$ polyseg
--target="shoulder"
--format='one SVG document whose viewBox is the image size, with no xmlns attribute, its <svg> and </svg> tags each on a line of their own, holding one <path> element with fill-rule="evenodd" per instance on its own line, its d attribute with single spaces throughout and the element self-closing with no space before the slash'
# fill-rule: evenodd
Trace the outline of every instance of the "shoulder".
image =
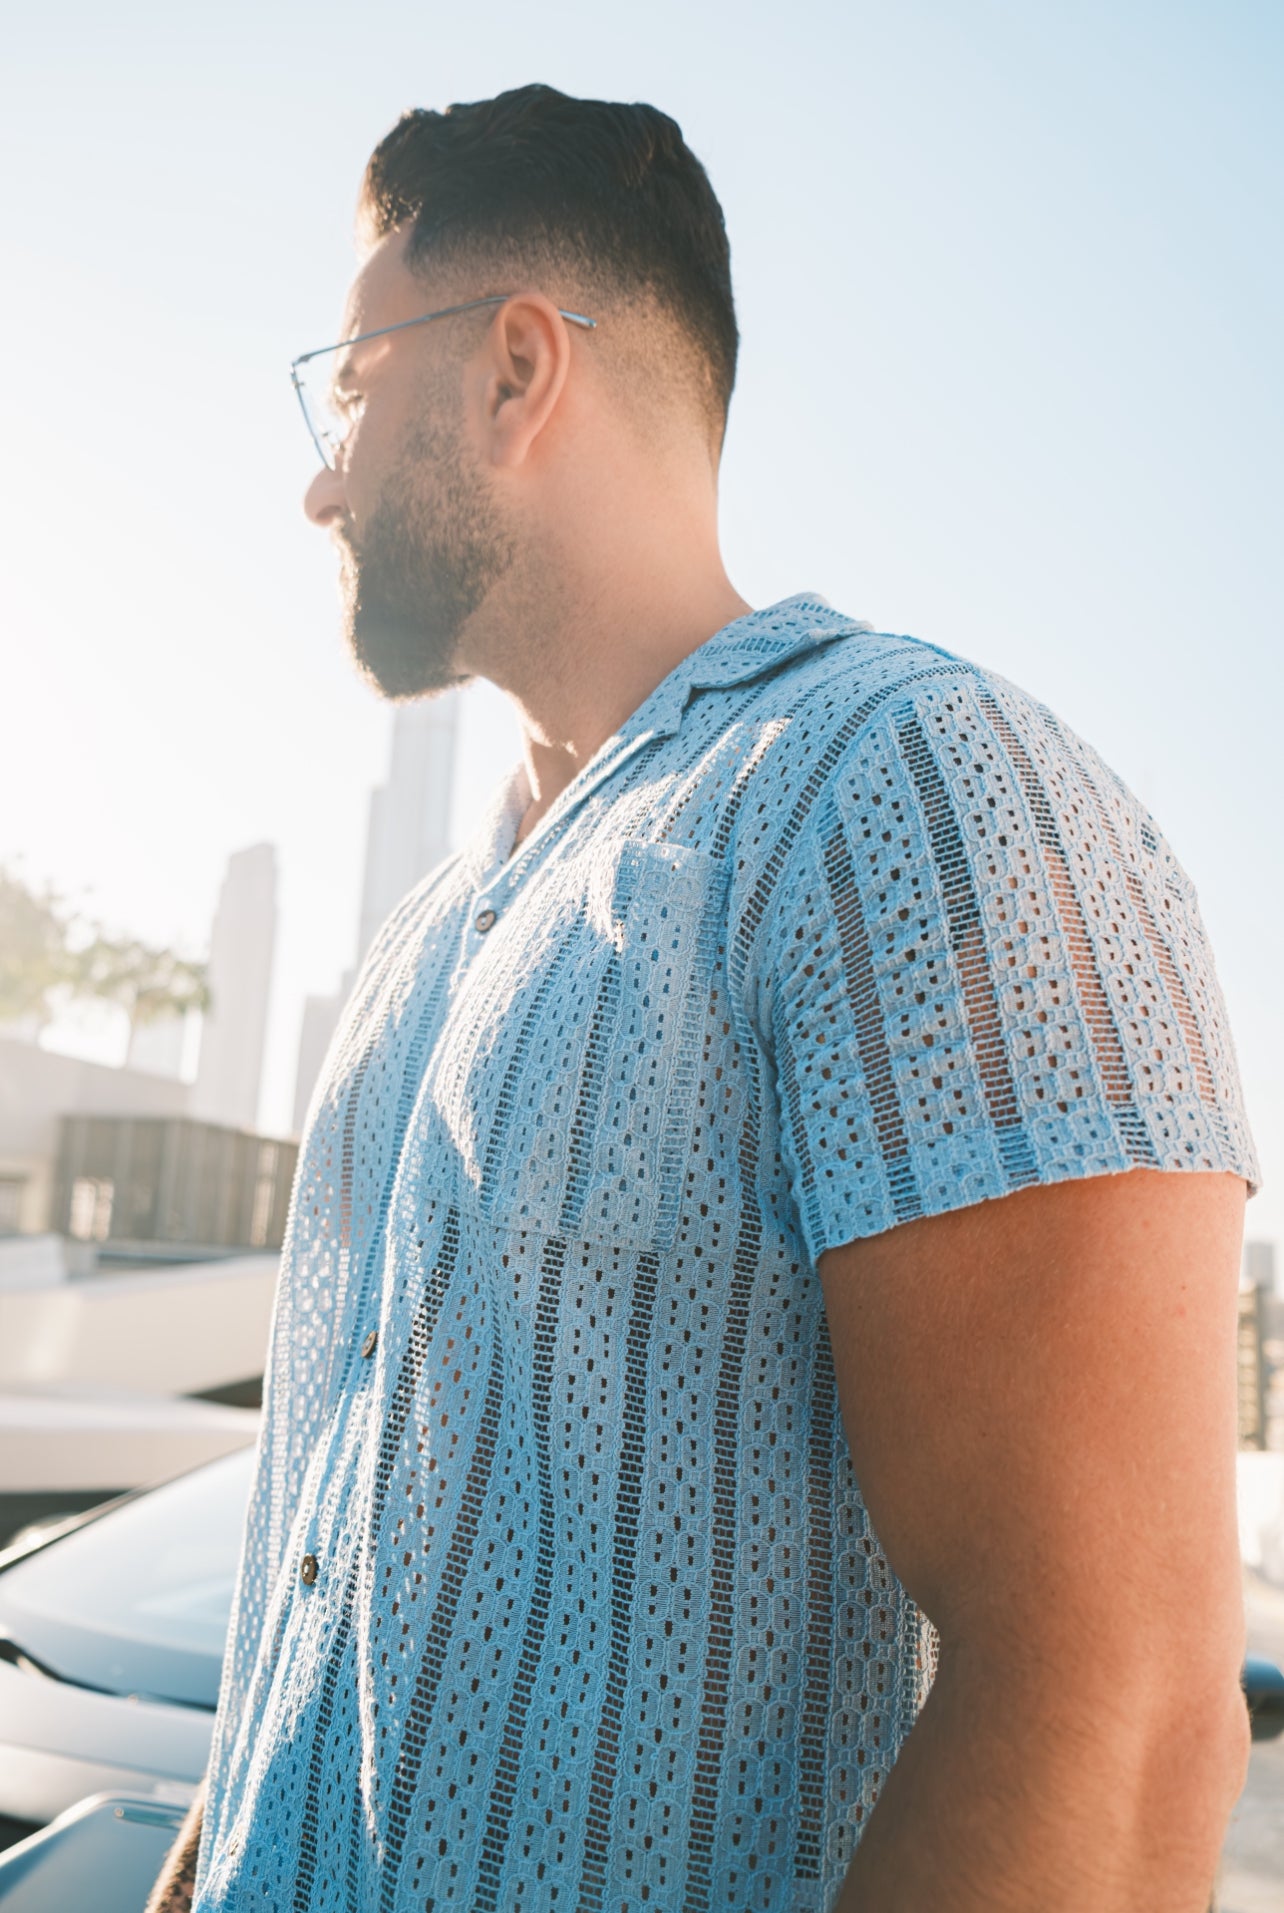
<svg viewBox="0 0 1284 1913">
<path fill-rule="evenodd" d="M 861 740 L 915 716 L 943 736 L 975 725 L 978 710 L 997 711 L 1023 731 L 1071 734 L 1039 700 L 984 665 L 940 645 L 906 634 L 881 631 L 852 620 L 830 633 L 763 682 L 746 715 L 750 727 L 770 747 L 757 755 L 771 758 L 775 767 L 837 767 Z"/>
<path fill-rule="evenodd" d="M 853 622 L 845 631 L 822 642 L 766 688 L 755 718 L 776 723 L 784 753 L 802 758 L 823 750 L 829 756 L 889 722 L 916 715 L 941 736 L 975 727 L 979 710 L 1031 734 L 1042 732 L 1058 750 L 1086 750 L 1082 740 L 1038 698 L 989 667 L 942 646 L 910 635 L 880 631 Z"/>
<path fill-rule="evenodd" d="M 1108 817 L 1116 838 L 1165 862 L 1170 857 L 1155 824 L 1120 778 L 1089 744 L 1039 699 L 989 668 L 934 643 L 853 624 L 765 684 L 747 715 L 754 791 L 741 806 L 742 817 L 754 819 L 742 849 L 742 872 L 816 857 L 820 838 L 840 823 L 873 846 L 894 840 L 912 814 L 935 827 L 934 838 L 965 836 L 969 858 L 1009 849 L 1012 829 L 1046 839 L 1056 817 L 1071 832 L 1091 814 Z"/>
<path fill-rule="evenodd" d="M 1145 807 L 1091 747 L 1044 705 L 994 672 L 931 647 L 871 633 L 842 656 L 802 660 L 795 696 L 741 806 L 729 966 L 748 1018 L 775 1070 L 810 1250 L 1034 1184 L 1138 1168 L 1205 1168 L 1256 1178 L 1230 1033 L 1194 890 Z"/>
</svg>

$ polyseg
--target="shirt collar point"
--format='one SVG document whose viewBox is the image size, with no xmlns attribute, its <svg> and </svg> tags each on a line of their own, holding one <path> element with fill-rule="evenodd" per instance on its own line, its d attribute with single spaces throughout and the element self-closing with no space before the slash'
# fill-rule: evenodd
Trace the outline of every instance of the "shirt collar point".
<svg viewBox="0 0 1284 1913">
<path fill-rule="evenodd" d="M 839 637 L 870 630 L 870 626 L 836 611 L 820 593 L 799 593 L 766 607 L 744 614 L 696 648 L 677 667 L 646 708 L 650 727 L 657 735 L 670 735 L 678 730 L 692 695 L 702 689 L 723 689 L 749 682 L 796 656 Z"/>
</svg>

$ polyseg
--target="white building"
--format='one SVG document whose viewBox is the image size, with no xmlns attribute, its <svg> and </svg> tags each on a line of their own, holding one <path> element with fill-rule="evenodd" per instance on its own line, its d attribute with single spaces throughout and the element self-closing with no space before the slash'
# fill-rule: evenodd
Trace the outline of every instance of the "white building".
<svg viewBox="0 0 1284 1913">
<path fill-rule="evenodd" d="M 189 1112 L 190 1087 L 177 1079 L 130 1068 L 118 1068 L 46 1050 L 35 1043 L 0 1037 L 0 1233 L 39 1231 L 47 1228 L 60 1117 L 69 1114 L 180 1116 Z"/>
<path fill-rule="evenodd" d="M 1274 1241 L 1247 1240 L 1243 1246 L 1242 1273 L 1243 1281 L 1247 1286 L 1258 1289 L 1269 1295 L 1276 1294 L 1276 1247 Z"/>
<path fill-rule="evenodd" d="M 395 708 L 388 780 L 371 792 L 356 959 L 358 968 L 381 923 L 414 885 L 448 854 L 458 715 L 458 692 L 447 692 L 431 698 L 399 705 Z"/>
<path fill-rule="evenodd" d="M 192 1090 L 191 1113 L 202 1120 L 254 1130 L 257 1120 L 277 919 L 277 875 L 275 847 L 265 842 L 239 851 L 230 857 L 212 928 L 209 973 L 212 1008 L 203 1020 L 197 1076 Z"/>
<path fill-rule="evenodd" d="M 292 1122 L 293 1134 L 300 1135 L 304 1127 L 310 1101 L 342 1010 L 355 980 L 355 971 L 351 968 L 344 972 L 337 991 L 324 995 L 305 996 L 298 1051 Z"/>
<path fill-rule="evenodd" d="M 358 969 L 379 927 L 402 898 L 449 853 L 451 845 L 451 809 L 459 715 L 459 693 L 453 691 L 395 706 L 387 782 L 371 791 L 355 962 L 333 995 L 310 996 L 305 1000 L 297 1066 L 293 1116 L 295 1132 L 301 1131 L 321 1065 Z"/>
</svg>

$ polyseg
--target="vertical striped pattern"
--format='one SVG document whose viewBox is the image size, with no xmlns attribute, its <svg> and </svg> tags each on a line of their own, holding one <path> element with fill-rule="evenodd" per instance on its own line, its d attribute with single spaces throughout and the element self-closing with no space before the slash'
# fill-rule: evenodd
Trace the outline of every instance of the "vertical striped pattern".
<svg viewBox="0 0 1284 1913">
<path fill-rule="evenodd" d="M 830 1339 L 826 1328 L 816 1337 L 807 1458 L 808 1552 L 804 1585 L 806 1604 L 805 1660 L 798 1755 L 798 1827 L 795 1870 L 798 1880 L 819 1880 L 822 1874 L 827 1778 L 826 1762 L 835 1622 L 833 1457 L 838 1416 Z"/>
<path fill-rule="evenodd" d="M 453 1626 L 479 1534 L 482 1507 L 490 1482 L 502 1406 L 503 1348 L 498 1336 L 493 1340 L 489 1378 L 472 1455 L 442 1577 L 437 1604 L 424 1639 L 407 1720 L 393 1769 L 387 1809 L 379 1904 L 382 1913 L 396 1913 L 401 1860 L 425 1747 L 430 1733 L 444 1664 L 452 1642 Z"/>
<path fill-rule="evenodd" d="M 854 1024 L 857 1053 L 866 1084 L 881 1162 L 897 1219 L 903 1220 L 921 1214 L 921 1204 L 911 1159 L 902 1105 L 893 1073 L 884 1017 L 878 995 L 867 929 L 859 906 L 849 844 L 841 833 L 834 833 L 825 845 L 825 867 L 834 927 L 842 961 L 845 998 Z M 806 1160 L 806 1124 L 799 1114 L 801 1160 Z"/>
<path fill-rule="evenodd" d="M 642 1256 L 635 1276 L 625 1356 L 625 1404 L 618 1459 L 609 1598 L 609 1652 L 602 1683 L 599 1725 L 593 1754 L 584 1837 L 579 1913 L 600 1913 L 610 1857 L 608 1845 L 617 1774 L 621 1717 L 633 1645 L 633 1607 L 637 1573 L 637 1543 L 642 1474 L 646 1459 L 647 1358 L 657 1281 L 657 1262 L 653 1256 Z"/>
<path fill-rule="evenodd" d="M 1029 1139 L 1022 1127 L 1000 1011 L 992 979 L 983 922 L 960 826 L 920 722 L 910 717 L 899 726 L 900 742 L 919 797 L 948 911 L 950 942 L 957 966 L 975 1053 L 994 1130 L 1009 1185 L 1013 1189 L 1034 1183 L 1039 1175 Z"/>
<path fill-rule="evenodd" d="M 742 1377 L 749 1320 L 749 1301 L 756 1281 L 762 1222 L 754 1209 L 746 1209 L 731 1258 L 715 1397 L 713 1451 L 711 1462 L 714 1514 L 710 1544 L 709 1618 L 699 1712 L 699 1737 L 690 1789 L 688 1871 L 684 1913 L 704 1913 L 712 1906 L 711 1891 L 727 1714 L 731 1696 L 735 1645 L 736 1553 L 741 1534 L 738 1486 L 739 1429 Z M 741 1140 L 745 1189 L 753 1189 L 756 1128 L 751 1119 Z"/>
<path fill-rule="evenodd" d="M 516 1807 L 516 1782 L 531 1704 L 544 1648 L 549 1612 L 555 1545 L 549 1421 L 554 1346 L 560 1296 L 565 1270 L 565 1244 L 555 1238 L 546 1245 L 536 1314 L 531 1409 L 538 1477 L 538 1535 L 530 1601 L 513 1687 L 499 1743 L 473 1903 L 477 1913 L 497 1913 L 504 1888 L 503 1866 Z"/>
<path fill-rule="evenodd" d="M 298 1868 L 293 1895 L 294 1913 L 310 1913 L 318 1858 L 318 1827 L 327 1749 L 332 1725 L 337 1684 L 349 1675 L 348 1663 L 358 1571 L 355 1561 L 347 1573 L 340 1606 L 340 1617 L 331 1640 L 325 1662 L 312 1736 L 299 1838 Z"/>
<path fill-rule="evenodd" d="M 274 1331 L 263 1443 L 212 1768 L 197 1913 L 651 1913 L 827 1913 L 930 1681 L 934 1641 L 876 1540 L 844 1439 L 816 1265 L 828 1247 L 1034 1184 L 1130 1167 L 1254 1169 L 1224 1016 L 1188 885 L 1147 817 L 1086 749 L 1011 685 L 915 640 L 868 632 L 802 597 L 737 622 L 666 678 L 510 859 L 521 786 L 511 782 L 477 839 L 400 906 L 361 977 L 302 1148 Z M 296 1584 L 299 1536 L 320 1561 L 314 1588 Z M 471 929 L 483 898 L 497 914 L 484 939 Z"/>
<path fill-rule="evenodd" d="M 459 1241 L 457 1225 L 448 1228 L 443 1256 L 418 1306 L 386 1416 L 369 1517 L 371 1546 L 377 1545 L 386 1506 L 389 1480 L 410 1413 L 444 1292 L 452 1274 Z M 307 1913 L 311 1906 L 317 1861 L 317 1803 L 325 1767 L 337 1680 L 346 1674 L 360 1564 L 355 1558 L 346 1578 L 340 1605 L 340 1615 L 325 1662 L 309 1757 L 307 1793 L 299 1839 L 298 1869 L 293 1898 L 294 1913 Z"/>
<path fill-rule="evenodd" d="M 1024 745 L 992 696 L 979 700 L 1012 760 L 1048 862 L 1049 881 L 1058 906 L 1057 917 L 1071 957 L 1075 984 L 1083 1002 L 1088 1025 L 1097 1054 L 1100 1077 L 1107 1098 L 1116 1108 L 1121 1132 L 1132 1160 L 1139 1166 L 1157 1166 L 1157 1155 L 1133 1095 L 1132 1071 L 1119 1033 L 1099 959 L 1091 941 L 1082 903 L 1071 876 L 1068 856 L 1050 799 Z"/>
</svg>

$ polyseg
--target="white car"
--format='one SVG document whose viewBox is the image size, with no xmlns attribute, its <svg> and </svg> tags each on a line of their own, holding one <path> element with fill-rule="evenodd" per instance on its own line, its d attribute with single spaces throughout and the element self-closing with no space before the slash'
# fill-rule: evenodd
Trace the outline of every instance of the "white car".
<svg viewBox="0 0 1284 1913">
<path fill-rule="evenodd" d="M 206 1766 L 254 1452 L 252 1447 L 235 1451 L 157 1487 L 133 1492 L 13 1544 L 0 1555 L 0 1812 L 14 1834 L 41 1827 L 89 1794 L 122 1790 L 184 1807 Z"/>
</svg>

